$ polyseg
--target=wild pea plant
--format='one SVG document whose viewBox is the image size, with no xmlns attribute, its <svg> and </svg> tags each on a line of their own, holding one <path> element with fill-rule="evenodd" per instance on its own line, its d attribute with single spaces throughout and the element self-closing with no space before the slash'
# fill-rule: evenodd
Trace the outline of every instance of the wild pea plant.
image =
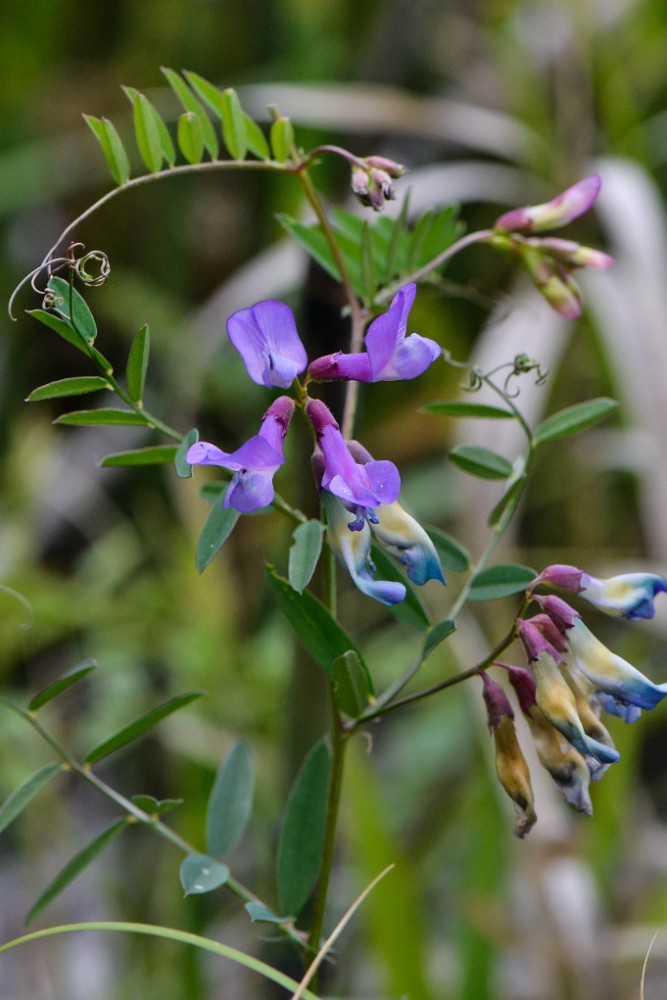
<svg viewBox="0 0 667 1000">
<path fill-rule="evenodd" d="M 41 709 L 94 671 L 95 661 L 85 660 L 40 692 L 24 707 L 1 700 L 51 746 L 55 759 L 27 779 L 0 807 L 0 830 L 8 826 L 46 785 L 68 770 L 116 804 L 118 818 L 70 861 L 32 906 L 30 921 L 131 824 L 144 823 L 183 853 L 179 877 L 187 895 L 225 889 L 239 898 L 251 920 L 269 925 L 298 951 L 307 970 L 301 982 L 224 944 L 169 928 L 121 923 L 72 925 L 39 931 L 5 945 L 85 926 L 167 936 L 229 957 L 276 981 L 295 997 L 314 996 L 318 966 L 364 894 L 332 931 L 327 908 L 348 747 L 370 724 L 466 681 L 479 682 L 494 740 L 498 779 L 515 807 L 515 834 L 524 838 L 537 819 L 530 775 L 514 728 L 512 700 L 526 718 L 540 762 L 575 810 L 592 814 L 590 787 L 620 757 L 602 720 L 605 711 L 631 723 L 667 695 L 667 684 L 656 684 L 596 639 L 584 622 L 586 605 L 625 619 L 652 618 L 656 593 L 667 591 L 667 578 L 641 572 L 601 580 L 572 565 L 550 565 L 540 571 L 492 560 L 530 480 L 536 452 L 546 442 L 581 431 L 612 414 L 616 403 L 606 398 L 586 401 L 556 413 L 532 428 L 522 413 L 515 384 L 520 377 L 544 378 L 538 360 L 521 354 L 493 371 L 468 370 L 468 399 L 431 402 L 424 409 L 435 415 L 517 421 L 525 446 L 512 462 L 485 447 L 461 445 L 451 451 L 451 462 L 473 476 L 505 482 L 504 495 L 488 515 L 489 541 L 471 560 L 456 539 L 420 525 L 400 503 L 401 477 L 390 456 L 374 456 L 354 437 L 360 387 L 416 379 L 433 366 L 454 363 L 432 329 L 429 336 L 409 332 L 410 311 L 422 281 L 437 284 L 448 261 L 471 244 L 484 244 L 525 268 L 548 304 L 570 320 L 581 314 L 581 295 L 573 274 L 581 267 L 606 268 L 613 260 L 601 251 L 543 233 L 565 226 L 593 206 L 601 185 L 597 174 L 583 179 L 547 203 L 508 211 L 488 230 L 464 234 L 451 206 L 410 220 L 407 198 L 396 218 L 374 217 L 391 198 L 404 167 L 379 155 L 360 157 L 338 146 L 298 147 L 290 121 L 275 111 L 268 137 L 244 112 L 235 91 L 218 89 L 195 73 L 163 72 L 183 107 L 175 142 L 162 118 L 144 95 L 129 87 L 138 149 L 148 172 L 132 179 L 124 145 L 111 121 L 86 117 L 117 185 L 70 225 L 27 280 L 42 302 L 29 313 L 84 355 L 88 371 L 41 386 L 30 393 L 29 401 L 112 393 L 115 405 L 72 410 L 56 420 L 66 426 L 133 425 L 155 432 L 154 444 L 104 457 L 101 466 L 172 465 L 173 474 L 192 481 L 197 465 L 220 468 L 219 481 L 203 486 L 202 512 L 210 506 L 194 558 L 201 573 L 214 560 L 241 517 L 267 508 L 294 525 L 286 578 L 269 566 L 268 579 L 275 600 L 327 686 L 331 725 L 305 759 L 281 816 L 275 897 L 267 902 L 233 876 L 226 861 L 250 821 L 254 780 L 250 746 L 239 740 L 224 760 L 212 788 L 199 846 L 186 843 L 162 818 L 176 800 L 159 801 L 144 794 L 127 799 L 97 775 L 97 764 L 200 695 L 190 691 L 168 699 L 76 759 L 42 723 Z M 247 169 L 284 174 L 300 187 L 317 220 L 307 225 L 283 214 L 279 220 L 288 234 L 342 286 L 349 323 L 349 348 L 308 358 L 290 307 L 277 300 L 253 302 L 226 319 L 229 339 L 242 358 L 249 379 L 266 390 L 266 410 L 256 434 L 234 451 L 224 451 L 225 442 L 200 441 L 197 429 L 170 426 L 143 405 L 151 345 L 147 325 L 134 338 L 123 375 L 118 375 L 99 348 L 97 325 L 89 302 L 111 271 L 106 254 L 70 242 L 79 223 L 126 190 L 176 174 Z M 386 688 L 377 690 L 363 653 L 337 613 L 337 575 L 347 573 L 364 598 L 405 614 L 423 636 L 421 651 Z M 466 603 L 515 595 L 518 604 L 503 639 L 479 661 L 427 688 L 403 694 L 434 650 L 454 633 Z M 320 518 L 308 518 L 277 493 L 286 460 L 282 448 L 293 421 L 302 421 L 312 441 L 312 489 L 319 496 Z M 328 207 L 316 185 L 317 163 L 329 155 L 349 163 L 352 190 L 372 218 Z M 453 562 L 466 579 L 442 620 L 431 620 L 419 588 L 446 588 L 445 568 Z M 343 410 L 335 415 L 321 397 L 328 382 L 345 382 Z M 518 637 L 525 649 L 526 665 L 507 663 L 503 657 Z M 472 394 L 484 385 L 498 398 L 495 405 L 477 402 Z"/>
</svg>

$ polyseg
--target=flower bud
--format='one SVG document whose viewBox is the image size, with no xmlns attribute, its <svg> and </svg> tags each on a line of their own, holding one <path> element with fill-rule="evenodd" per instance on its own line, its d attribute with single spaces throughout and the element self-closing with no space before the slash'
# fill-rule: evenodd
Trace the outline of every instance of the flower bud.
<svg viewBox="0 0 667 1000">
<path fill-rule="evenodd" d="M 494 228 L 506 232 L 538 232 L 563 226 L 584 213 L 591 207 L 597 198 L 601 187 L 601 179 L 598 174 L 593 174 L 565 190 L 549 202 L 515 209 L 504 214 L 494 223 Z"/>
<path fill-rule="evenodd" d="M 521 839 L 530 831 L 537 818 L 534 807 L 534 799 L 528 766 L 519 745 L 513 721 L 513 712 L 503 688 L 489 677 L 485 671 L 481 675 L 484 686 L 484 698 L 487 708 L 489 723 L 495 743 L 496 759 L 496 772 L 501 785 L 513 803 L 516 817 L 514 832 Z"/>
</svg>

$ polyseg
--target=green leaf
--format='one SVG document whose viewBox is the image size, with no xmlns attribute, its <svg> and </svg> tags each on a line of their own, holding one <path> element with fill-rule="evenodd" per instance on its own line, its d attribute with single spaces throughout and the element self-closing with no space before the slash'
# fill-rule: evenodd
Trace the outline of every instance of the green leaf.
<svg viewBox="0 0 667 1000">
<path fill-rule="evenodd" d="M 85 354 L 88 355 L 86 341 L 72 327 L 66 320 L 55 314 L 42 309 L 27 310 L 27 313 L 38 321 L 55 331 L 63 338 Z"/>
<path fill-rule="evenodd" d="M 247 145 L 250 151 L 260 159 L 266 161 L 270 159 L 271 154 L 268 142 L 263 132 L 257 123 L 244 112 L 243 114 L 246 132 Z"/>
<path fill-rule="evenodd" d="M 422 659 L 424 659 L 443 641 L 456 630 L 456 625 L 455 621 L 451 619 L 447 619 L 436 624 L 430 629 L 425 641 L 422 653 Z"/>
<path fill-rule="evenodd" d="M 128 822 L 126 817 L 122 817 L 114 822 L 87 846 L 70 860 L 42 894 L 26 916 L 26 925 L 71 883 L 97 856 L 117 834 L 126 827 Z"/>
<path fill-rule="evenodd" d="M 266 904 L 254 900 L 245 904 L 245 908 L 253 922 L 262 922 L 274 924 L 284 924 L 293 920 L 293 917 L 286 917 L 275 914 Z"/>
<path fill-rule="evenodd" d="M 246 157 L 248 147 L 244 114 L 236 90 L 228 88 L 222 92 L 221 101 L 221 110 L 222 132 L 224 143 L 233 159 L 241 161 Z"/>
<path fill-rule="evenodd" d="M 228 485 L 226 482 L 209 482 L 200 487 L 199 492 L 200 497 L 211 505 L 221 502 Z"/>
<path fill-rule="evenodd" d="M 53 762 L 44 766 L 34 773 L 9 795 L 0 807 L 0 832 L 4 831 L 20 814 L 42 789 L 52 781 L 62 770 L 61 764 Z"/>
<path fill-rule="evenodd" d="M 112 388 L 107 380 L 98 376 L 84 376 L 80 377 L 71 377 L 51 382 L 34 389 L 25 400 L 31 402 L 55 398 L 74 396 Z"/>
<path fill-rule="evenodd" d="M 200 575 L 220 550 L 231 534 L 240 516 L 239 512 L 232 507 L 225 508 L 221 502 L 217 502 L 210 511 L 199 539 L 196 552 L 196 565 Z"/>
<path fill-rule="evenodd" d="M 99 463 L 100 467 L 122 467 L 167 464 L 171 463 L 176 459 L 177 447 L 168 445 L 156 445 L 110 454 Z"/>
<path fill-rule="evenodd" d="M 351 718 L 358 718 L 373 698 L 373 692 L 367 669 L 354 650 L 349 650 L 334 661 L 332 671 L 332 678 L 334 682 L 334 696 L 339 707 Z"/>
<path fill-rule="evenodd" d="M 187 113 L 195 114 L 199 121 L 204 145 L 212 160 L 218 159 L 219 145 L 215 130 L 206 111 L 187 85 L 173 70 L 163 67 L 162 71 Z M 180 127 L 179 128 L 179 143 L 187 159 L 187 155 L 181 144 Z M 215 114 L 219 117 L 219 103 Z"/>
<path fill-rule="evenodd" d="M 67 321 L 74 331 L 90 346 L 94 341 L 97 335 L 97 327 L 92 313 L 85 300 L 75 288 L 65 279 L 56 276 L 50 278 L 48 283 L 47 288 L 55 293 L 57 300 L 53 307 L 54 311 Z"/>
<path fill-rule="evenodd" d="M 311 750 L 295 780 L 286 805 L 278 849 L 277 872 L 278 897 L 281 910 L 287 913 L 298 913 L 306 902 L 315 884 L 319 873 L 324 839 L 328 790 L 331 767 L 331 755 L 327 744 L 321 741 Z"/>
<path fill-rule="evenodd" d="M 125 87 L 125 91 L 133 106 L 133 118 L 137 145 L 141 158 L 150 172 L 155 173 L 161 169 L 165 151 L 163 144 L 164 133 L 159 124 L 162 120 L 155 109 L 145 96 L 133 88 Z"/>
<path fill-rule="evenodd" d="M 509 486 L 488 517 L 487 524 L 491 527 L 495 527 L 506 513 L 508 515 L 515 510 L 522 495 L 527 479 L 526 474 L 520 474 Z"/>
<path fill-rule="evenodd" d="M 307 226 L 295 220 L 283 213 L 277 213 L 276 218 L 280 225 L 312 256 L 314 260 L 336 280 L 340 280 L 340 273 L 334 259 L 327 240 L 319 226 Z"/>
<path fill-rule="evenodd" d="M 35 712 L 45 704 L 49 702 L 97 668 L 97 663 L 94 659 L 90 658 L 85 660 L 44 688 L 33 697 L 28 706 L 28 711 Z"/>
<path fill-rule="evenodd" d="M 444 416 L 486 418 L 496 419 L 501 418 L 513 418 L 514 414 L 507 409 L 486 404 L 464 401 L 443 401 L 429 403 L 421 407 L 421 411 Z"/>
<path fill-rule="evenodd" d="M 132 410 L 128 410 L 112 408 L 99 408 L 94 410 L 87 410 L 73 411 L 62 415 L 56 418 L 52 423 L 67 425 L 84 426 L 133 425 L 146 425 L 148 421 L 143 415 Z"/>
<path fill-rule="evenodd" d="M 484 601 L 497 599 L 523 591 L 537 575 L 536 571 L 531 568 L 518 564 L 497 564 L 474 575 L 471 585 L 469 600 L 474 601 Z"/>
<path fill-rule="evenodd" d="M 408 255 L 408 265 L 410 270 L 414 270 L 420 264 L 417 262 L 424 262 L 423 248 L 434 221 L 434 214 L 433 210 L 428 210 L 418 219 L 412 232 L 411 237 Z"/>
<path fill-rule="evenodd" d="M 180 867 L 179 875 L 186 896 L 190 895 L 207 893 L 225 884 L 229 878 L 230 873 L 228 867 L 215 859 L 199 853 L 192 853 L 185 858 Z"/>
<path fill-rule="evenodd" d="M 610 416 L 617 409 L 618 404 L 615 400 L 605 397 L 602 397 L 568 407 L 546 419 L 537 429 L 535 433 L 535 440 L 539 443 L 575 434 L 596 424 Z"/>
<path fill-rule="evenodd" d="M 138 403 L 142 402 L 150 350 L 150 337 L 149 328 L 146 323 L 139 331 L 134 338 L 130 348 L 126 370 L 126 386 L 129 397 L 133 402 Z"/>
<path fill-rule="evenodd" d="M 290 158 L 295 139 L 293 126 L 290 120 L 285 117 L 280 117 L 272 123 L 270 131 L 270 143 L 274 157 L 279 162 L 284 163 Z"/>
<path fill-rule="evenodd" d="M 377 546 L 372 546 L 371 557 L 377 571 L 376 576 L 380 579 L 401 582 L 406 588 L 406 595 L 403 601 L 389 607 L 388 610 L 399 620 L 420 631 L 424 631 L 430 628 L 431 622 L 419 596 L 415 588 L 387 554 Z"/>
<path fill-rule="evenodd" d="M 409 193 L 403 199 L 400 212 L 392 227 L 389 243 L 387 248 L 386 269 L 385 273 L 387 281 L 407 268 L 410 236 L 407 230 L 407 220 L 409 208 Z"/>
<path fill-rule="evenodd" d="M 514 469 L 508 460 L 494 452 L 482 447 L 476 446 L 462 445 L 454 448 L 450 453 L 450 458 L 454 464 L 464 471 L 481 478 L 496 480 L 510 478 Z"/>
<path fill-rule="evenodd" d="M 87 754 L 84 763 L 92 765 L 138 738 L 162 720 L 185 706 L 201 696 L 204 692 L 198 691 L 191 691 L 169 699 L 138 718 L 99 744 Z"/>
<path fill-rule="evenodd" d="M 118 185 L 122 186 L 130 179 L 130 165 L 128 156 L 119 135 L 113 124 L 106 118 L 98 119 L 92 116 L 84 115 L 84 119 L 91 129 L 98 141 L 112 176 Z"/>
<path fill-rule="evenodd" d="M 238 740 L 233 745 L 218 772 L 208 801 L 206 820 L 206 846 L 208 854 L 212 857 L 221 859 L 234 849 L 243 836 L 251 816 L 254 787 L 254 779 L 251 752 L 247 744 Z"/>
<path fill-rule="evenodd" d="M 450 535 L 436 528 L 430 526 L 425 529 L 435 546 L 442 564 L 445 569 L 455 572 L 464 572 L 470 567 L 470 556 L 464 547 Z"/>
<path fill-rule="evenodd" d="M 287 580 L 276 574 L 274 569 L 270 565 L 267 569 L 269 581 L 282 611 L 296 632 L 303 645 L 315 661 L 327 674 L 331 676 L 333 660 L 350 650 L 354 650 L 363 662 L 363 657 L 352 640 L 321 602 L 306 590 L 300 595 L 294 590 Z"/>
<path fill-rule="evenodd" d="M 186 456 L 189 449 L 192 445 L 198 441 L 199 437 L 197 428 L 192 428 L 184 437 L 177 449 L 174 461 L 175 465 L 175 470 L 178 477 L 183 479 L 192 478 L 193 474 L 193 466 L 186 461 Z"/>
<path fill-rule="evenodd" d="M 312 519 L 297 526 L 293 534 L 293 542 L 289 552 L 288 576 L 290 584 L 300 595 L 310 581 L 317 565 L 321 553 L 324 528 L 320 521 Z"/>
<path fill-rule="evenodd" d="M 177 138 L 179 147 L 185 158 L 190 164 L 197 164 L 202 161 L 204 152 L 204 138 L 200 120 L 194 112 L 185 112 L 179 117 L 177 127 Z"/>
<path fill-rule="evenodd" d="M 464 228 L 457 219 L 456 215 L 457 211 L 456 206 L 449 205 L 432 212 L 429 227 L 422 237 L 416 254 L 415 265 L 419 267 L 428 263 L 450 246 L 462 233 Z"/>
<path fill-rule="evenodd" d="M 151 817 L 159 816 L 179 805 L 183 804 L 184 799 L 174 799 L 156 800 L 153 796 L 141 794 L 132 795 L 132 802 Z"/>
<path fill-rule="evenodd" d="M 365 296 L 368 302 L 372 302 L 377 291 L 378 283 L 376 271 L 373 256 L 373 248 L 371 240 L 369 224 L 365 223 L 362 233 L 361 248 L 361 279 Z"/>
<path fill-rule="evenodd" d="M 185 70 L 184 75 L 192 88 L 219 120 L 222 114 L 222 91 L 197 73 Z"/>
</svg>

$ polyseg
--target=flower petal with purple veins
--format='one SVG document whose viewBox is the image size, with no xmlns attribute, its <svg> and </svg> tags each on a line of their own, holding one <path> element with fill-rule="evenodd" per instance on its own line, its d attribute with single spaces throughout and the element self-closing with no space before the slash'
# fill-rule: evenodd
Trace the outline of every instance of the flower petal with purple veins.
<svg viewBox="0 0 667 1000">
<path fill-rule="evenodd" d="M 296 377 L 306 368 L 307 362 L 306 352 L 298 334 L 293 313 L 287 305 L 276 300 L 266 300 L 234 313 L 227 321 L 227 329 L 230 340 L 241 355 L 251 379 L 258 384 L 273 387 L 289 388 Z"/>
<path fill-rule="evenodd" d="M 442 353 L 439 345 L 434 341 L 415 334 L 406 337 L 408 316 L 416 294 L 416 285 L 412 283 L 402 288 L 394 298 L 387 312 L 377 317 L 370 325 L 365 336 L 365 343 L 370 364 L 372 382 L 411 379 L 421 375 Z"/>
</svg>

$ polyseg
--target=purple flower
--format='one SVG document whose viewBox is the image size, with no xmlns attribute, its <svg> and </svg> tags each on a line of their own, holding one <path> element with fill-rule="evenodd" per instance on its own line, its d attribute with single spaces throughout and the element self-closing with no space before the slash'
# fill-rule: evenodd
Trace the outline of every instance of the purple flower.
<svg viewBox="0 0 667 1000">
<path fill-rule="evenodd" d="M 372 321 L 365 335 L 366 353 L 346 354 L 338 352 L 316 359 L 309 367 L 309 374 L 312 379 L 320 381 L 337 380 L 354 380 L 367 383 L 394 380 L 409 380 L 421 375 L 441 354 L 441 347 L 434 341 L 414 333 L 406 337 L 408 316 L 416 294 L 416 284 L 407 285 L 398 292 L 387 311 Z"/>
<path fill-rule="evenodd" d="M 656 595 L 661 592 L 667 592 L 667 579 L 656 574 L 642 573 L 620 574 L 607 579 L 599 579 L 586 573 L 574 566 L 557 564 L 547 567 L 533 582 L 532 587 L 539 583 L 552 585 L 574 593 L 608 615 L 623 617 L 627 619 L 646 619 L 653 618 L 655 613 L 654 602 Z"/>
<path fill-rule="evenodd" d="M 514 209 L 504 214 L 495 221 L 494 229 L 504 232 L 537 232 L 561 227 L 588 211 L 597 198 L 601 187 L 601 179 L 598 174 L 593 174 L 570 187 L 546 203 Z"/>
<path fill-rule="evenodd" d="M 216 465 L 235 472 L 223 502 L 224 507 L 232 506 L 242 513 L 249 513 L 265 507 L 272 502 L 274 496 L 273 475 L 285 460 L 282 453 L 283 440 L 287 431 L 295 403 L 288 397 L 283 396 L 275 400 L 264 416 L 259 434 L 250 439 L 233 453 L 227 453 L 207 442 L 197 442 L 189 448 L 185 459 L 192 465 Z"/>
<path fill-rule="evenodd" d="M 268 387 L 289 388 L 297 375 L 305 370 L 307 363 L 307 356 L 298 334 L 293 313 L 287 305 L 275 300 L 267 300 L 236 312 L 227 321 L 227 329 L 230 340 L 241 355 L 251 379 L 256 383 Z"/>
<path fill-rule="evenodd" d="M 321 485 L 340 499 L 348 510 L 355 514 L 355 518 L 348 526 L 351 531 L 362 530 L 366 521 L 377 523 L 376 507 L 382 504 L 389 504 L 396 500 L 400 489 L 400 476 L 394 464 L 389 461 L 372 461 L 365 463 L 357 463 L 350 452 L 337 423 L 325 404 L 318 400 L 309 399 L 306 405 L 306 413 L 315 431 L 324 462 L 324 470 Z"/>
</svg>

